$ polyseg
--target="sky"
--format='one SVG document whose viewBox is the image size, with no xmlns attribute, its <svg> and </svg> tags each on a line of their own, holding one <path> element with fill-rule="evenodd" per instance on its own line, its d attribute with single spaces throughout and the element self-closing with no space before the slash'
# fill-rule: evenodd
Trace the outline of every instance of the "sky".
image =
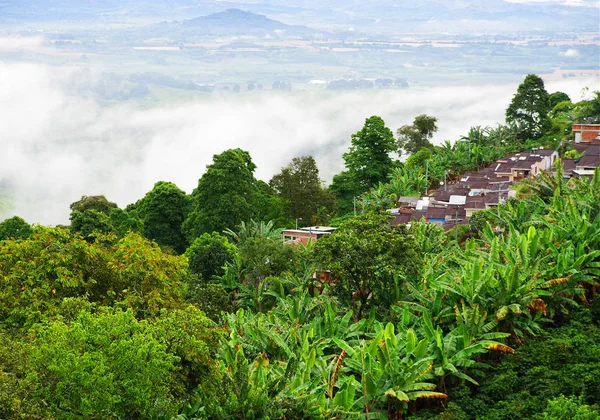
<svg viewBox="0 0 600 420">
<path fill-rule="evenodd" d="M 159 181 L 171 181 L 187 192 L 191 192 L 214 155 L 230 148 L 239 147 L 249 151 L 257 167 L 256 177 L 267 181 L 294 157 L 313 155 L 326 182 L 343 169 L 342 155 L 349 147 L 351 134 L 359 130 L 368 116 L 379 115 L 394 132 L 402 125 L 411 123 L 415 116 L 425 113 L 438 118 L 439 131 L 434 138 L 434 142 L 457 139 L 475 125 L 492 126 L 504 121 L 504 112 L 517 88 L 514 84 L 425 88 L 397 90 L 338 92 L 257 92 L 239 95 L 215 94 L 206 98 L 174 104 L 162 103 L 147 109 L 133 101 L 111 106 L 101 106 L 93 100 L 73 95 L 68 87 L 79 77 L 78 73 L 34 63 L 9 63 L 0 61 L 0 143 L 0 180 L 8 179 L 15 193 L 11 213 L 0 215 L 0 219 L 17 214 L 29 222 L 55 225 L 68 222 L 69 205 L 84 195 L 102 194 L 122 207 L 141 198 Z M 549 82 L 546 89 L 552 92 L 560 89 L 579 101 L 582 88 L 600 89 L 598 76 L 588 79 L 567 79 Z"/>
</svg>

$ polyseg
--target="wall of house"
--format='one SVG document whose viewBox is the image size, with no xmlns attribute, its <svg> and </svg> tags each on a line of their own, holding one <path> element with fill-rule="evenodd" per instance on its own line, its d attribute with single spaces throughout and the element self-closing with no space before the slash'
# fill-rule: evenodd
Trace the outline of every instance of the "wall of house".
<svg viewBox="0 0 600 420">
<path fill-rule="evenodd" d="M 584 142 L 590 142 L 599 137 L 600 135 L 600 124 L 573 124 L 572 127 L 573 136 L 575 143 Z"/>
</svg>

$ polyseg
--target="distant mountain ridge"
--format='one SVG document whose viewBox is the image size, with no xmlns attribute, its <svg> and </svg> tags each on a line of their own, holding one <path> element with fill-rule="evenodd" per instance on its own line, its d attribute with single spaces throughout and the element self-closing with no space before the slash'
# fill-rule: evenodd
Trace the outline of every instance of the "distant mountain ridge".
<svg viewBox="0 0 600 420">
<path fill-rule="evenodd" d="M 231 8 L 224 11 L 179 22 L 168 23 L 166 28 L 177 26 L 177 28 L 186 32 L 193 31 L 205 35 L 249 35 L 262 36 L 275 31 L 280 31 L 288 35 L 309 35 L 315 32 L 314 30 L 305 26 L 300 26 L 288 25 L 279 21 L 271 19 L 263 15 L 250 12 L 235 8 Z"/>
</svg>

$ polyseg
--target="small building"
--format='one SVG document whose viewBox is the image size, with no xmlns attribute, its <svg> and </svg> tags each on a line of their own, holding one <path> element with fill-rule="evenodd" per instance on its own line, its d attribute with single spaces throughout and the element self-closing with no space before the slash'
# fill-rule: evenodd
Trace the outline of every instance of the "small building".
<svg viewBox="0 0 600 420">
<path fill-rule="evenodd" d="M 573 139 L 575 143 L 584 143 L 591 142 L 595 140 L 600 140 L 600 124 L 573 124 L 572 127 Z"/>
<path fill-rule="evenodd" d="M 576 169 L 572 171 L 576 176 L 580 176 L 591 177 L 593 176 L 596 169 L 600 167 L 600 156 L 592 155 L 588 156 L 586 152 L 586 155 L 579 160 L 576 164 Z"/>
<path fill-rule="evenodd" d="M 311 227 L 306 227 L 299 229 L 287 229 L 282 232 L 283 240 L 284 244 L 300 244 L 306 245 L 310 242 L 314 242 L 326 235 L 333 233 L 337 229 L 333 227 L 313 226 Z"/>
<path fill-rule="evenodd" d="M 466 217 L 469 218 L 477 211 L 486 209 L 485 197 L 481 196 L 467 196 L 465 207 Z"/>
</svg>

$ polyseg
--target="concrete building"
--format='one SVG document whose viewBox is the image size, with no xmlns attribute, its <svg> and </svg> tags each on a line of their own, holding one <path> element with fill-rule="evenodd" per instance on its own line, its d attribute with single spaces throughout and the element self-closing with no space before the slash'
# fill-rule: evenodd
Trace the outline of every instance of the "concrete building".
<svg viewBox="0 0 600 420">
<path fill-rule="evenodd" d="M 600 124 L 572 124 L 573 141 L 576 143 L 584 143 L 591 142 L 595 140 L 600 140 Z"/>
<path fill-rule="evenodd" d="M 306 245 L 310 242 L 314 242 L 326 235 L 330 234 L 337 229 L 333 227 L 313 226 L 311 227 L 306 227 L 299 229 L 287 229 L 282 232 L 283 240 L 284 244 L 300 244 Z"/>
</svg>

